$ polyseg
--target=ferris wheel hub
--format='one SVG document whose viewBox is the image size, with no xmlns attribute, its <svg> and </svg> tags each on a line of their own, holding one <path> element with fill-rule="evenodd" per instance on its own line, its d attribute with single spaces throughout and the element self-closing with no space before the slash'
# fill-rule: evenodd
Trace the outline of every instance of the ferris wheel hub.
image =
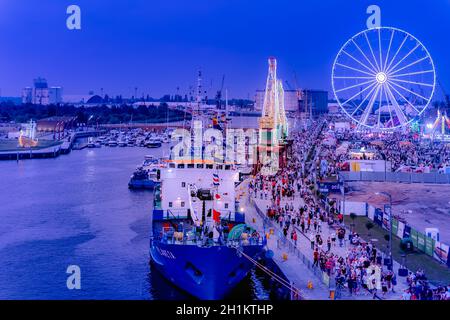
<svg viewBox="0 0 450 320">
<path fill-rule="evenodd" d="M 376 81 L 380 84 L 382 84 L 386 82 L 387 81 L 387 77 L 386 73 L 382 72 L 380 72 L 376 74 Z"/>
</svg>

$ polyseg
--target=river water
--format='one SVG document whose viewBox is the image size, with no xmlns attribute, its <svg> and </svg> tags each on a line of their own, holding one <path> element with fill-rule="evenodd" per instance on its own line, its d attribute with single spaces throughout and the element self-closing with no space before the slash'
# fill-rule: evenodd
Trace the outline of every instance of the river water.
<svg viewBox="0 0 450 320">
<path fill-rule="evenodd" d="M 86 149 L 72 152 L 54 159 L 42 159 L 0 162 L 0 299 L 188 299 L 192 298 L 166 281 L 149 263 L 149 232 L 151 224 L 152 193 L 148 191 L 129 191 L 127 185 L 130 175 L 147 154 L 161 156 L 168 149 L 122 148 L 103 147 L 98 149 Z M 254 269 L 229 297 L 240 299 L 267 299 L 272 296 L 272 282 L 261 271 Z M 68 276 L 66 272 L 68 265 L 78 265 L 81 270 L 81 290 L 69 290 L 65 284 Z"/>
</svg>

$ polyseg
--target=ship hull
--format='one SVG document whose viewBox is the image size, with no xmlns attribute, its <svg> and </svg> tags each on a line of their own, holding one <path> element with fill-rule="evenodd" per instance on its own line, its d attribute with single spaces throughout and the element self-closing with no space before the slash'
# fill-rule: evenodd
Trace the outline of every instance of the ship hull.
<svg viewBox="0 0 450 320">
<path fill-rule="evenodd" d="M 217 300 L 224 299 L 230 292 L 247 274 L 254 265 L 246 258 L 238 253 L 236 249 L 231 247 L 223 246 L 200 247 L 196 245 L 191 245 L 169 244 L 154 240 L 150 243 L 150 255 L 155 266 L 160 272 L 166 278 L 175 285 L 188 293 L 202 300 Z M 259 258 L 263 251 L 263 245 L 251 245 L 241 247 L 244 253 L 255 259 Z"/>
<path fill-rule="evenodd" d="M 145 180 L 141 180 L 131 179 L 128 185 L 129 188 L 132 189 L 143 189 L 152 190 L 161 183 L 151 180 L 147 179 Z"/>
</svg>

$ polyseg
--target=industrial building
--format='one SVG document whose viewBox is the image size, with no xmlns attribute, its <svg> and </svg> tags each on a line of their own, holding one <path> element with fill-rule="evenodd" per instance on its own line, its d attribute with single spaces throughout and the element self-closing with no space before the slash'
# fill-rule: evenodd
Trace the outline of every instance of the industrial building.
<svg viewBox="0 0 450 320">
<path fill-rule="evenodd" d="M 49 87 L 46 79 L 38 77 L 40 78 L 34 79 L 33 87 L 24 87 L 22 94 L 22 103 L 29 103 L 41 105 L 57 104 L 62 102 L 62 87 Z"/>
<path fill-rule="evenodd" d="M 299 105 L 300 109 L 300 112 L 304 112 L 309 114 L 316 115 L 322 114 L 328 112 L 328 91 L 320 90 L 315 90 L 305 89 L 301 91 L 301 97 Z"/>
</svg>

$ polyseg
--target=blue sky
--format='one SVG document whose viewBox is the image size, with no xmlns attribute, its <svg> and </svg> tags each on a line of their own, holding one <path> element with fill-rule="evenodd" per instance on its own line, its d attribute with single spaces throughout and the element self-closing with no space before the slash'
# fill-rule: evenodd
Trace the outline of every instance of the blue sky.
<svg viewBox="0 0 450 320">
<path fill-rule="evenodd" d="M 204 75 L 204 86 L 209 89 L 212 80 L 211 95 L 220 86 L 221 78 L 225 73 L 225 84 L 231 97 L 252 98 L 256 89 L 264 87 L 268 56 L 277 56 L 279 76 L 294 84 L 294 72 L 301 87 L 330 90 L 330 75 L 334 57 L 346 40 L 366 27 L 366 7 L 375 3 L 382 8 L 382 26 L 393 26 L 406 30 L 423 42 L 434 59 L 438 77 L 450 94 L 450 0 L 420 1 L 416 0 L 404 1 L 325 0 L 321 1 L 285 0 L 260 1 L 240 0 L 63 0 L 0 0 L 0 87 L 2 96 L 20 95 L 21 87 L 32 85 L 32 79 L 38 76 L 46 77 L 51 85 L 62 85 L 66 94 L 87 94 L 90 89 L 99 94 L 102 87 L 107 94 L 131 96 L 137 86 L 139 96 L 143 93 L 158 97 L 166 93 L 175 93 L 178 86 L 181 94 L 187 93 L 190 85 L 195 85 L 197 69 L 201 68 Z M 82 12 L 82 30 L 72 32 L 66 28 L 66 7 L 71 4 L 80 5 Z"/>
</svg>

